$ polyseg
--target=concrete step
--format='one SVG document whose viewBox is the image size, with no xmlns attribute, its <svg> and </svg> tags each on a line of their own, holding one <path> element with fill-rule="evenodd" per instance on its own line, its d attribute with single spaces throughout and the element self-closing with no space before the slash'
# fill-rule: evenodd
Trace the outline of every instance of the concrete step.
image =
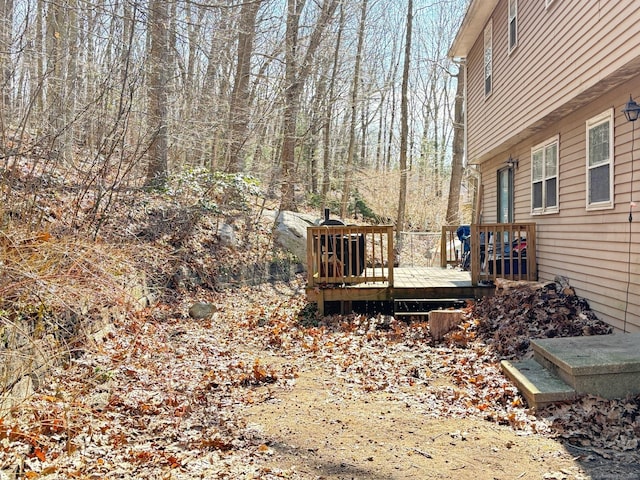
<svg viewBox="0 0 640 480">
<path fill-rule="evenodd" d="M 525 398 L 531 408 L 541 408 L 549 404 L 557 402 L 573 400 L 576 396 L 576 391 L 559 377 L 543 367 L 542 365 L 533 359 L 528 359 L 520 361 L 510 361 L 504 360 L 500 363 L 504 373 L 516 386 Z"/>
<path fill-rule="evenodd" d="M 640 333 L 632 334 L 619 334 L 531 340 L 535 360 L 568 384 L 579 394 L 591 394 L 610 399 L 640 394 Z"/>
</svg>

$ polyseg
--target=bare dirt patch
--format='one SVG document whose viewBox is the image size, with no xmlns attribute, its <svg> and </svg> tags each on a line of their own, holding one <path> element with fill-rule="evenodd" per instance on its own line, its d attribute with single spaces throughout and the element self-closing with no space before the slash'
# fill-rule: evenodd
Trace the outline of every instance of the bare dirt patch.
<svg viewBox="0 0 640 480">
<path fill-rule="evenodd" d="M 559 442 L 543 436 L 516 432 L 509 427 L 474 418 L 440 418 L 436 412 L 418 411 L 395 396 L 384 393 L 351 394 L 347 385 L 323 367 L 301 371 L 293 390 L 281 393 L 268 401 L 251 407 L 246 416 L 249 428 L 255 430 L 269 448 L 266 463 L 273 468 L 285 468 L 303 478 L 316 479 L 463 479 L 559 478 L 587 479 L 588 474 Z"/>
</svg>

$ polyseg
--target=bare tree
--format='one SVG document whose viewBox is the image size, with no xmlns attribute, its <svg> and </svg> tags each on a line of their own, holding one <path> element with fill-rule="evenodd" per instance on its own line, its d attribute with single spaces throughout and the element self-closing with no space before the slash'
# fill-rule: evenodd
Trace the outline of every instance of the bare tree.
<svg viewBox="0 0 640 480">
<path fill-rule="evenodd" d="M 413 0 L 408 0 L 406 26 L 405 52 L 402 83 L 401 104 L 400 162 L 400 185 L 397 220 L 397 242 L 399 250 L 402 247 L 400 231 L 404 229 L 407 191 L 407 158 L 408 128 L 408 94 L 409 72 L 411 49 L 412 34 L 413 14 Z"/>
<path fill-rule="evenodd" d="M 156 188 L 161 187 L 166 181 L 168 173 L 168 129 L 167 125 L 168 115 L 168 82 L 166 66 L 164 62 L 169 58 L 168 49 L 168 4 L 162 0 L 151 0 L 148 28 L 148 34 L 150 38 L 150 43 L 148 59 L 150 71 L 149 82 L 149 116 L 150 126 L 153 132 L 152 140 L 148 150 L 148 163 L 145 181 L 147 187 Z"/>
<path fill-rule="evenodd" d="M 11 81 L 13 73 L 13 67 L 10 56 L 13 40 L 12 31 L 14 15 L 14 0 L 0 0 L 0 85 L 2 89 L 1 104 L 1 108 L 3 116 L 10 112 L 12 107 L 10 94 L 11 88 Z"/>
<path fill-rule="evenodd" d="M 330 22 L 339 3 L 339 0 L 323 0 L 317 20 L 309 37 L 309 41 L 305 53 L 300 52 L 300 17 L 305 4 L 305 0 L 288 0 L 285 41 L 285 74 L 284 99 L 283 137 L 281 158 L 282 176 L 281 201 L 280 210 L 295 210 L 294 188 L 296 179 L 295 164 L 295 152 L 297 140 L 296 128 L 300 106 L 300 97 L 304 84 L 310 73 L 314 56 L 321 42 L 324 33 Z"/>
<path fill-rule="evenodd" d="M 322 209 L 326 208 L 327 197 L 331 183 L 330 173 L 331 175 L 331 127 L 333 115 L 336 78 L 338 73 L 340 52 L 345 21 L 345 11 L 344 6 L 341 2 L 340 7 L 340 13 L 339 24 L 333 58 L 333 63 L 330 81 L 324 107 L 323 144 L 323 162 L 322 199 Z"/>
<path fill-rule="evenodd" d="M 230 104 L 230 127 L 228 153 L 228 171 L 239 172 L 244 169 L 244 160 L 242 152 L 243 146 L 246 140 L 246 132 L 249 119 L 249 85 L 251 70 L 251 60 L 255 35 L 257 13 L 263 0 L 252 0 L 242 4 L 238 29 L 238 37 L 236 69 Z"/>
<path fill-rule="evenodd" d="M 358 93 L 360 85 L 360 75 L 367 11 L 367 0 L 362 0 L 357 49 L 356 54 L 354 69 L 350 107 L 349 143 L 348 145 L 341 204 L 341 216 L 346 219 L 350 194 L 354 163 L 354 158 L 356 138 L 356 129 L 358 98 Z"/>
<path fill-rule="evenodd" d="M 464 102 L 464 74 L 465 64 L 461 62 L 457 75 L 457 87 L 454 107 L 453 130 L 454 128 L 453 146 L 449 192 L 446 216 L 446 224 L 453 225 L 460 223 L 459 208 L 459 203 L 464 164 L 463 166 L 464 148 L 464 114 L 463 110 Z"/>
</svg>

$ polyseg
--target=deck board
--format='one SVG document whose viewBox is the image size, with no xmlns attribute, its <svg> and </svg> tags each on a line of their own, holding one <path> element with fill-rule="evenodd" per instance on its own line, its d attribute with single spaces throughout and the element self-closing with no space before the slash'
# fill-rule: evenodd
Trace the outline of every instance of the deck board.
<svg viewBox="0 0 640 480">
<path fill-rule="evenodd" d="M 470 272 L 456 269 L 450 269 L 431 267 L 399 267 L 394 270 L 394 288 L 400 289 L 405 288 L 446 288 L 471 287 L 472 285 Z"/>
</svg>

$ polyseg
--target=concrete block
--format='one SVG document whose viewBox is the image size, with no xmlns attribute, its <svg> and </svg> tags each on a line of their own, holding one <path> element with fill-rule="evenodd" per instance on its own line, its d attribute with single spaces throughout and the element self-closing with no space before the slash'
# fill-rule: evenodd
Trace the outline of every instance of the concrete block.
<svg viewBox="0 0 640 480">
<path fill-rule="evenodd" d="M 463 317 L 463 312 L 460 310 L 436 310 L 429 312 L 429 326 L 431 335 L 434 341 L 442 340 L 443 337 L 456 326 L 459 325 Z"/>
</svg>

